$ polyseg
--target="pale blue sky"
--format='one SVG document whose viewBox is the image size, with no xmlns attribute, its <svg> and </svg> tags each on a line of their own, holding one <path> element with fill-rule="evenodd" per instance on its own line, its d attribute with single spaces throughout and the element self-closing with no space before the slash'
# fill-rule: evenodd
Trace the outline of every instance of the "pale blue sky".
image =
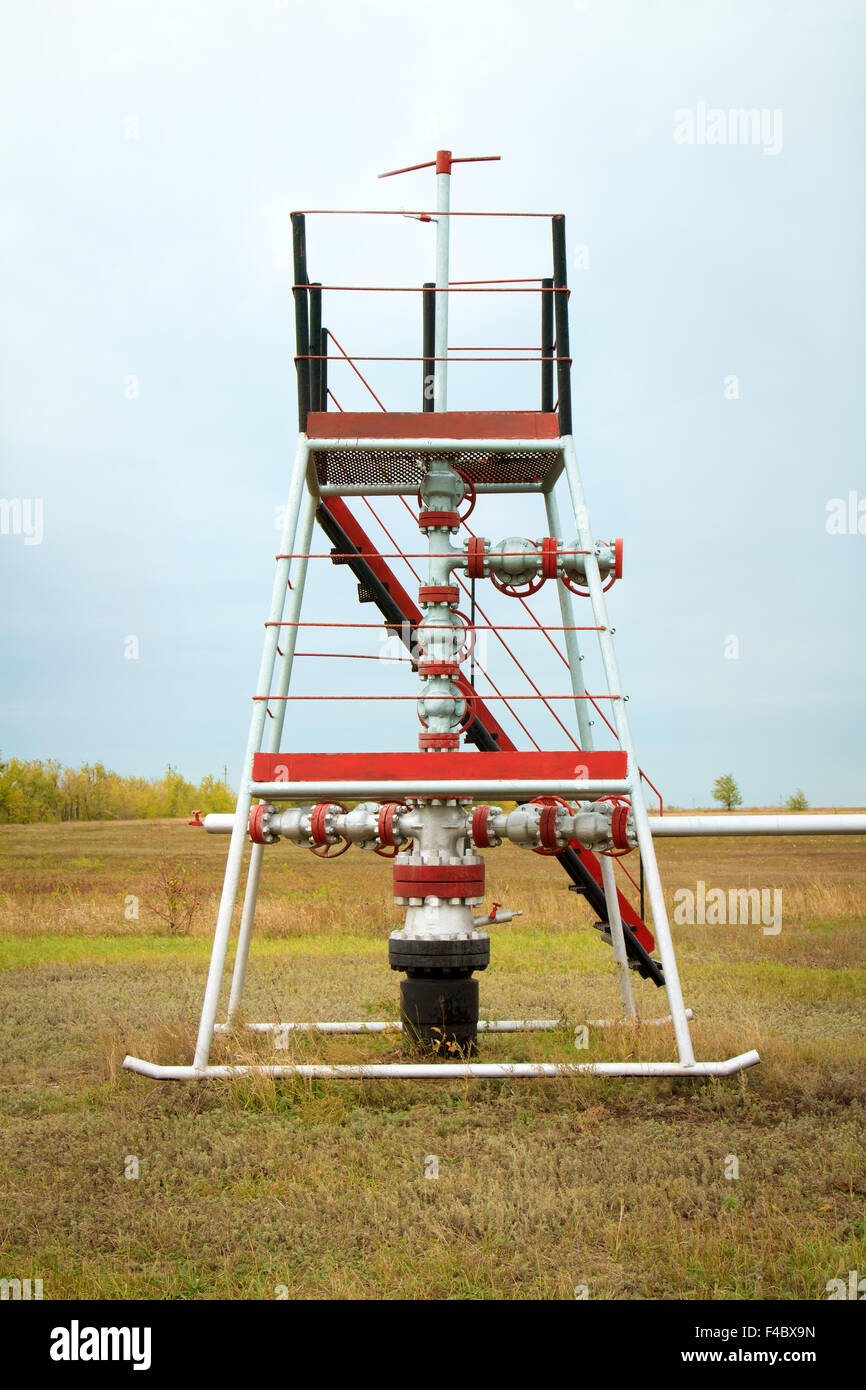
<svg viewBox="0 0 866 1390">
<path fill-rule="evenodd" d="M 157 774 L 170 761 L 191 777 L 240 766 L 271 583 L 275 508 L 284 501 L 296 427 L 287 214 L 292 207 L 420 206 L 433 200 L 429 174 L 378 184 L 377 172 L 430 157 L 437 146 L 504 158 L 454 174 L 454 206 L 565 212 L 571 260 L 575 430 L 595 532 L 625 537 L 626 576 L 610 598 L 640 761 L 672 802 L 707 804 L 714 777 L 733 771 L 748 803 L 767 803 L 802 786 L 812 804 L 864 803 L 864 534 L 828 535 L 827 501 L 853 492 L 865 500 L 863 180 L 865 6 L 858 2 L 627 3 L 369 3 L 31 3 L 2 8 L 2 498 L 42 498 L 44 539 L 0 534 L 4 634 L 0 747 L 5 755 L 103 761 L 124 773 Z M 318 279 L 430 278 L 431 230 L 409 221 L 309 219 L 310 269 Z M 454 278 L 546 274 L 550 257 L 545 224 L 462 224 L 453 230 Z M 335 725 L 321 704 L 302 707 L 284 746 L 414 748 L 418 723 L 409 703 Z M 417 351 L 415 301 L 372 306 L 332 296 L 326 321 L 353 351 Z M 698 107 L 778 111 L 779 148 L 677 143 L 675 112 Z M 513 300 L 455 305 L 452 342 L 536 341 L 535 310 Z M 452 374 L 452 405 L 536 404 L 534 373 L 466 366 Z M 403 673 L 372 663 L 324 662 L 331 688 L 412 691 Z M 472 523 L 487 536 L 542 533 L 542 514 L 491 501 Z M 309 613 L 341 617 L 353 602 L 345 571 L 315 568 Z M 390 407 L 417 408 L 417 370 L 370 372 Z M 551 692 L 568 688 L 538 646 L 521 647 Z M 346 406 L 363 401 L 336 368 L 331 383 Z M 306 661 L 295 690 L 321 690 L 323 677 Z M 501 690 L 524 689 L 490 652 Z M 124 637 L 139 638 L 140 659 L 124 660 Z M 729 635 L 739 638 L 740 659 L 724 659 Z M 740 398 L 725 399 L 725 378 L 736 375 Z M 505 621 L 516 622 L 513 607 L 489 605 Z"/>
</svg>

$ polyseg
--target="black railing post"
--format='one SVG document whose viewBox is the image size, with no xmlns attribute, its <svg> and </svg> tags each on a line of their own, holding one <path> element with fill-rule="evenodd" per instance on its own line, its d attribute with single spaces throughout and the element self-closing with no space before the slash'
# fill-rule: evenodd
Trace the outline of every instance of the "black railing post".
<svg viewBox="0 0 866 1390">
<path fill-rule="evenodd" d="M 318 408 L 322 411 L 328 411 L 328 382 L 327 375 L 328 353 L 328 329 L 323 326 L 321 330 L 319 351 L 321 355 L 320 366 L 320 400 Z"/>
<path fill-rule="evenodd" d="M 435 335 L 436 295 L 434 282 L 424 282 L 422 300 L 423 327 L 422 334 L 422 409 L 425 413 L 434 411 L 435 357 Z"/>
<path fill-rule="evenodd" d="M 305 236 L 305 219 L 302 213 L 292 213 L 293 262 L 296 341 L 296 365 L 298 388 L 298 422 L 300 432 L 306 433 L 307 417 L 310 405 L 310 379 L 308 299 Z"/>
<path fill-rule="evenodd" d="M 556 334 L 558 408 L 560 435 L 572 434 L 572 425 L 570 361 L 565 236 L 565 218 L 562 214 L 553 216 L 552 225 L 554 288 L 553 292 Z"/>
<path fill-rule="evenodd" d="M 309 300 L 310 326 L 309 331 L 311 356 L 310 361 L 310 399 L 311 409 L 317 411 L 321 410 L 321 386 L 322 364 L 320 357 L 322 296 L 320 283 L 314 282 L 310 285 Z"/>
<path fill-rule="evenodd" d="M 554 408 L 554 380 L 553 363 L 554 341 L 554 302 L 553 287 L 554 283 L 552 278 L 543 278 L 541 284 L 542 288 L 541 299 L 541 412 L 552 412 Z"/>
</svg>

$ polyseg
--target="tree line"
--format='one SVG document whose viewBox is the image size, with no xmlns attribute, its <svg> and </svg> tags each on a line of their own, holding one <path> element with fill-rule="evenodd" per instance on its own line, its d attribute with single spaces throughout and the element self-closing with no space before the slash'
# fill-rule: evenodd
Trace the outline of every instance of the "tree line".
<svg viewBox="0 0 866 1390">
<path fill-rule="evenodd" d="M 15 758 L 0 762 L 0 823 L 28 823 L 46 821 L 136 819 L 188 816 L 195 807 L 210 811 L 234 810 L 235 796 L 225 781 L 207 775 L 198 785 L 188 781 L 171 765 L 161 777 L 150 780 L 139 777 L 122 777 L 100 763 L 65 768 L 56 760 L 20 760 Z"/>
</svg>

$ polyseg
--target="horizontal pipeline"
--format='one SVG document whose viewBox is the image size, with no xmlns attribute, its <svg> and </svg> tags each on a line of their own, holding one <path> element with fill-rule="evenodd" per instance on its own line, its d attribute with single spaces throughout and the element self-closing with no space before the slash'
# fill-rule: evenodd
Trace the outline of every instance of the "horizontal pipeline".
<svg viewBox="0 0 866 1390">
<path fill-rule="evenodd" d="M 648 818 L 653 837 L 749 835 L 809 835 L 832 834 L 866 834 L 866 814 L 773 814 L 741 815 L 719 814 L 693 817 L 674 815 Z"/>
<path fill-rule="evenodd" d="M 493 797 L 514 800 L 541 795 L 588 796 L 629 795 L 630 783 L 625 780 L 589 780 L 585 781 L 554 779 L 540 781 L 477 779 L 464 781 L 360 781 L 300 782 L 253 782 L 250 787 L 251 797 L 267 801 L 323 801 L 327 799 L 363 801 L 383 796 L 430 797 L 441 799 Z"/>
<path fill-rule="evenodd" d="M 324 1034 L 385 1034 L 402 1032 L 403 1026 L 402 1021 L 352 1021 L 348 1022 L 299 1022 L 251 1023 L 244 1025 L 248 1031 L 263 1035 L 278 1032 L 314 1032 Z M 563 1028 L 562 1020 L 481 1020 L 477 1024 L 478 1031 L 494 1033 L 553 1031 Z M 670 1014 L 660 1018 L 633 1020 L 607 1020 L 603 1019 L 586 1020 L 585 1027 L 607 1027 L 662 1026 L 671 1024 L 672 1020 Z M 214 1033 L 225 1033 L 233 1031 L 229 1024 L 218 1024 L 214 1026 Z M 692 1009 L 686 1009 L 686 1016 L 690 1021 L 694 1017 Z"/>
<path fill-rule="evenodd" d="M 654 838 L 687 836 L 866 834 L 866 814 L 832 814 L 792 815 L 723 816 L 717 815 L 695 817 L 667 816 L 648 816 L 649 826 Z M 313 791 L 304 790 L 313 784 L 279 784 L 253 784 L 253 795 L 269 799 L 287 799 L 300 800 L 313 797 Z M 234 823 L 234 813 L 210 813 L 204 817 L 204 827 L 210 834 L 230 834 Z M 574 784 L 545 783 L 523 788 L 519 794 L 540 794 L 550 786 L 564 787 L 564 791 L 555 794 L 574 794 Z M 410 784 L 390 784 L 383 792 L 359 792 L 358 797 L 391 793 L 396 788 L 399 794 L 422 795 L 422 792 L 406 793 L 401 789 Z M 368 787 L 372 784 L 354 784 L 334 784 L 323 796 L 344 796 L 348 785 Z M 506 799 L 513 799 L 502 783 L 498 791 L 473 793 L 481 795 L 497 795 Z M 455 795 L 454 784 L 438 784 L 427 795 L 445 795 L 441 788 L 451 786 L 451 796 Z M 592 785 L 588 783 L 581 786 L 581 794 Z M 316 788 L 315 798 L 322 789 Z"/>
</svg>

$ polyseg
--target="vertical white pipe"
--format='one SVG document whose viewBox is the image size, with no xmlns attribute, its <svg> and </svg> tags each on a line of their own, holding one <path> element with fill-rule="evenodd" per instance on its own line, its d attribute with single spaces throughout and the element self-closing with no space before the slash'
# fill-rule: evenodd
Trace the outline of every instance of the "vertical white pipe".
<svg viewBox="0 0 866 1390">
<path fill-rule="evenodd" d="M 251 850 L 247 880 L 232 976 L 227 1018 L 229 1024 L 241 1005 L 249 956 L 250 943 L 256 908 L 264 846 L 255 843 Z M 310 548 L 316 503 L 315 498 L 307 490 L 303 502 L 296 546 L 300 557 L 293 564 L 291 572 L 291 591 L 286 618 L 290 624 L 297 624 L 301 610 L 308 563 L 306 556 Z M 278 698 L 273 719 L 269 722 L 263 750 L 269 753 L 279 752 L 287 705 L 285 698 L 289 690 L 298 630 L 295 625 L 282 629 L 284 652 L 274 693 Z"/>
<path fill-rule="evenodd" d="M 436 294 L 435 331 L 434 410 L 441 413 L 447 410 L 447 374 L 449 282 L 450 208 L 450 173 L 437 173 L 437 208 L 438 214 L 436 241 Z"/>
<path fill-rule="evenodd" d="M 627 753 L 633 815 L 653 919 L 653 926 L 658 942 L 680 1061 L 685 1067 L 694 1065 L 694 1056 L 663 893 L 642 790 L 638 765 L 623 701 L 619 699 L 611 702 L 614 721 L 622 748 Z M 562 441 L 565 467 L 581 548 L 588 552 L 584 558 L 595 623 L 601 627 L 598 638 L 609 694 L 622 695 L 622 688 L 613 643 L 610 635 L 605 600 L 572 436 L 565 436 Z"/>
<path fill-rule="evenodd" d="M 594 747 L 587 702 L 578 637 L 574 630 L 575 620 L 571 595 L 561 580 L 556 580 L 562 622 L 565 629 L 564 634 L 572 687 L 575 698 L 575 708 L 582 749 L 589 751 Z M 557 502 L 552 489 L 544 495 L 550 535 L 563 538 Z"/>
<path fill-rule="evenodd" d="M 240 777 L 234 824 L 227 859 L 225 876 L 215 932 L 193 1064 L 194 1068 L 203 1070 L 208 1063 L 236 897 L 246 840 L 251 797 L 250 791 L 253 757 L 260 749 L 267 712 L 266 698 L 254 699 L 247 745 Z M 308 449 L 306 437 L 301 434 L 293 469 L 280 550 L 285 557 L 293 548 L 305 479 Z M 261 698 L 270 695 L 280 628 L 266 625 L 263 649 L 255 694 Z M 268 622 L 272 624 L 282 620 L 289 577 L 290 560 L 286 558 L 277 561 Z"/>
<path fill-rule="evenodd" d="M 601 854 L 600 859 L 613 951 L 617 968 L 618 979 L 624 1012 L 627 1019 L 632 1020 L 636 1019 L 636 1009 L 633 996 L 627 953 L 619 905 L 613 864 L 609 856 Z"/>
</svg>

